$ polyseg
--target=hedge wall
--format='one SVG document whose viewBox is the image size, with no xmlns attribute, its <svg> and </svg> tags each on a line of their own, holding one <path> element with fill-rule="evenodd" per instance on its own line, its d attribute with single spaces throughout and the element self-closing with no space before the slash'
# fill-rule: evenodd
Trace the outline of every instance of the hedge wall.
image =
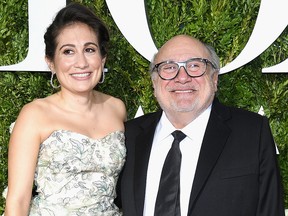
<svg viewBox="0 0 288 216">
<path fill-rule="evenodd" d="M 146 8 L 152 34 L 157 47 L 161 46 L 164 42 L 172 36 L 181 33 L 186 33 L 194 36 L 214 46 L 221 59 L 222 66 L 235 58 L 241 51 L 247 42 L 255 22 L 260 4 L 260 0 L 229 0 L 225 1 L 213 0 L 146 0 Z M 288 28 L 265 52 L 248 64 L 234 71 L 220 76 L 218 97 L 226 104 L 244 108 L 256 112 L 263 106 L 265 114 L 269 118 L 273 133 L 280 152 L 279 161 L 285 192 L 285 206 L 288 207 L 288 114 L 287 110 L 288 98 L 288 85 L 287 74 L 262 74 L 261 69 L 278 63 L 288 58 Z M 121 34 L 113 20 L 104 0 L 78 0 L 82 3 L 93 8 L 96 12 L 108 25 L 111 35 L 111 46 L 106 66 L 110 69 L 104 84 L 99 85 L 99 90 L 113 95 L 122 99 L 127 107 L 129 119 L 133 118 L 140 104 L 145 113 L 157 110 L 157 104 L 153 96 L 148 70 L 149 62 L 137 53 Z M 36 98 L 44 97 L 54 92 L 49 85 L 50 73 L 14 72 L 0 72 L 0 154 L 0 193 L 7 186 L 7 155 L 9 135 L 9 124 L 15 120 L 20 109 L 24 104 Z M 28 50 L 28 0 L 23 0 L 0 1 L 0 65 L 9 65 L 24 60 Z M 5 200 L 0 197 L 0 214 L 2 213 Z"/>
</svg>

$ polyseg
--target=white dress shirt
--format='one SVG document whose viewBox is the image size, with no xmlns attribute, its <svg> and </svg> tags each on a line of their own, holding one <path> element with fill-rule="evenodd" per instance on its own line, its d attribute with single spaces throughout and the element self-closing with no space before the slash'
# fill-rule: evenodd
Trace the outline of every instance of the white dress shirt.
<svg viewBox="0 0 288 216">
<path fill-rule="evenodd" d="M 211 110 L 211 106 L 193 121 L 181 130 L 182 132 L 186 134 L 186 138 L 180 142 L 180 149 L 182 154 L 182 158 L 180 174 L 180 195 L 181 215 L 187 215 L 190 196 L 197 163 L 202 142 Z M 153 141 L 149 162 L 148 166 L 145 196 L 144 212 L 143 216 L 154 216 L 154 208 L 158 191 L 158 188 L 163 165 L 167 154 L 172 144 L 174 138 L 171 134 L 175 129 L 174 127 L 167 118 L 166 114 L 163 112 L 162 116 L 156 128 L 155 135 Z"/>
</svg>

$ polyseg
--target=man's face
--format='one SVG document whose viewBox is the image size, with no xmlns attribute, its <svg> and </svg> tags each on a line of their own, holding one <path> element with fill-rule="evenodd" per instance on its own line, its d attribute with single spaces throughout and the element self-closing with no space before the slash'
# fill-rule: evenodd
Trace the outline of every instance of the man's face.
<svg viewBox="0 0 288 216">
<path fill-rule="evenodd" d="M 193 78 L 188 75 L 182 66 L 177 76 L 172 80 L 162 80 L 157 74 L 153 74 L 152 78 L 154 89 L 154 93 L 161 107 L 166 113 L 191 112 L 197 115 L 201 113 L 212 103 L 217 87 L 218 76 L 217 72 L 213 74 L 213 69 L 211 65 L 207 63 L 207 69 L 203 76 L 197 78 Z M 205 58 L 209 60 L 210 55 L 207 49 L 198 41 L 187 36 L 177 36 L 166 43 L 159 51 L 155 61 L 156 64 L 160 62 L 169 60 L 170 61 L 182 62 L 195 57 Z"/>
</svg>

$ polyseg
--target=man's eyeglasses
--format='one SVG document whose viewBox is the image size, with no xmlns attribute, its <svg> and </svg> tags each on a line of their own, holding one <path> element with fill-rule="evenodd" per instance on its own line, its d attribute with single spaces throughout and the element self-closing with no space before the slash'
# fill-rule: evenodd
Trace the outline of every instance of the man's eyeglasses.
<svg viewBox="0 0 288 216">
<path fill-rule="evenodd" d="M 193 78 L 201 77 L 206 71 L 208 62 L 214 69 L 218 69 L 217 68 L 212 62 L 207 59 L 201 58 L 193 58 L 191 59 L 186 60 L 188 61 L 182 62 L 167 61 L 161 62 L 159 63 L 154 66 L 153 71 L 156 70 L 159 76 L 164 80 L 171 80 L 175 78 L 178 74 L 181 67 L 183 67 L 188 75 L 189 76 Z"/>
</svg>

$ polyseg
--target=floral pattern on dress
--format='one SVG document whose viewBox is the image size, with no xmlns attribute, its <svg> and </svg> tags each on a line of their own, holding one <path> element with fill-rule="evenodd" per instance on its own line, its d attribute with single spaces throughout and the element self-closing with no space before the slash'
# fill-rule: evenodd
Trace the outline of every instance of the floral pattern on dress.
<svg viewBox="0 0 288 216">
<path fill-rule="evenodd" d="M 53 216 L 64 215 L 75 216 L 82 215 L 117 216 L 122 215 L 117 207 L 113 202 L 116 196 L 115 189 L 119 174 L 125 162 L 126 152 L 124 134 L 122 131 L 115 131 L 100 139 L 92 139 L 84 135 L 74 132 L 66 130 L 56 130 L 41 144 L 38 159 L 35 175 L 35 183 L 37 187 L 38 195 L 34 197 L 31 203 L 30 215 L 49 215 Z"/>
</svg>

